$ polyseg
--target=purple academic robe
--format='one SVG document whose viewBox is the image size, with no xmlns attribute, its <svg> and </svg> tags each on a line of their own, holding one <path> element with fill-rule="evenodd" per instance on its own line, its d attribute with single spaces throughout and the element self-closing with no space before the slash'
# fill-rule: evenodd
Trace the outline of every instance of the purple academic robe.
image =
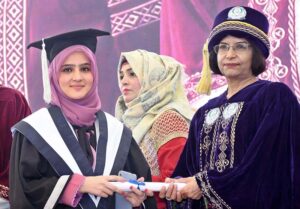
<svg viewBox="0 0 300 209">
<path fill-rule="evenodd" d="M 173 176 L 196 176 L 197 182 L 203 193 L 203 198 L 197 201 L 187 200 L 185 204 L 181 203 L 181 207 L 197 209 L 202 208 L 266 209 L 291 209 L 300 208 L 300 106 L 296 98 L 287 86 L 282 83 L 259 80 L 241 90 L 229 99 L 226 98 L 226 92 L 222 95 L 209 101 L 206 105 L 199 109 L 192 120 L 188 140 L 174 173 Z"/>
<path fill-rule="evenodd" d="M 12 134 L 10 129 L 14 124 L 18 122 L 26 116 L 30 114 L 31 112 L 26 100 L 22 94 L 16 90 L 6 87 L 0 85 L 0 184 L 8 187 L 9 163 L 10 153 L 12 141 Z"/>
</svg>

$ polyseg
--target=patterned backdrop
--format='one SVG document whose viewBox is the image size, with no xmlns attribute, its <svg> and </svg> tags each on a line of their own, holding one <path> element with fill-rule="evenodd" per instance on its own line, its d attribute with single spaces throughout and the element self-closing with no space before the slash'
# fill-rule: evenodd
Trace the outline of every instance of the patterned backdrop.
<svg viewBox="0 0 300 209">
<path fill-rule="evenodd" d="M 0 84 L 12 87 L 17 89 L 24 93 L 27 97 L 27 80 L 26 76 L 25 47 L 25 37 L 26 33 L 24 29 L 26 23 L 25 19 L 26 15 L 26 11 L 25 7 L 26 1 L 21 0 L 17 1 L 10 1 L 0 0 Z"/>
<path fill-rule="evenodd" d="M 26 45 L 30 42 L 51 35 L 76 29 L 90 27 L 96 27 L 111 31 L 112 37 L 100 40 L 100 50 L 95 54 L 99 57 L 100 73 L 100 92 L 104 110 L 113 113 L 115 100 L 120 93 L 117 87 L 116 68 L 120 52 L 140 48 L 172 56 L 182 62 L 186 67 L 187 78 L 185 84 L 190 101 L 193 106 L 197 107 L 212 96 L 200 96 L 194 91 L 194 87 L 201 75 L 200 71 L 202 63 L 201 52 L 202 46 L 209 32 L 214 16 L 222 9 L 237 3 L 255 8 L 263 12 L 268 18 L 270 22 L 269 36 L 271 41 L 271 53 L 268 59 L 268 69 L 260 78 L 269 80 L 284 82 L 292 89 L 300 102 L 300 3 L 296 0 L 255 0 L 245 1 L 241 0 L 221 2 L 212 0 L 208 1 L 192 0 L 108 0 L 107 2 L 98 0 L 69 0 L 54 0 L 50 1 L 42 0 L 0 0 L 0 84 L 15 88 L 24 93 L 34 111 L 44 105 L 42 100 L 40 64 L 38 51 L 26 51 Z M 226 84 L 223 78 L 219 76 L 213 78 L 213 96 L 224 90 Z M 43 8 L 46 3 L 48 8 Z"/>
</svg>

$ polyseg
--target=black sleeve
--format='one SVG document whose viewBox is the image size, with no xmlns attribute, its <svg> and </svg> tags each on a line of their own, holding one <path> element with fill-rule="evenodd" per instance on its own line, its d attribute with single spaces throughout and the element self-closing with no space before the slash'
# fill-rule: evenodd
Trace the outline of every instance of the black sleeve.
<svg viewBox="0 0 300 209">
<path fill-rule="evenodd" d="M 26 209 L 43 208 L 52 192 L 58 180 L 58 178 L 54 171 L 46 159 L 42 156 L 39 153 L 33 145 L 20 133 L 16 132 L 14 136 L 12 147 L 10 162 L 10 174 L 9 178 L 10 188 L 9 195 L 10 199 L 11 209 Z"/>
</svg>

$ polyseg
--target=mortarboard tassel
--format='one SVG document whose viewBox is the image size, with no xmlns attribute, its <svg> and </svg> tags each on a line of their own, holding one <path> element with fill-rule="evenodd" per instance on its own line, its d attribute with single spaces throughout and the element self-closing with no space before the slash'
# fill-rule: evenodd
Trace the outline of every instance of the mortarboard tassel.
<svg viewBox="0 0 300 209">
<path fill-rule="evenodd" d="M 42 45 L 41 60 L 42 68 L 43 86 L 43 98 L 46 103 L 50 103 L 51 99 L 51 92 L 49 76 L 48 68 L 47 53 L 46 54 L 44 39 L 42 39 Z"/>
<path fill-rule="evenodd" d="M 196 91 L 200 94 L 205 94 L 210 95 L 211 89 L 211 71 L 209 65 L 209 60 L 208 45 L 208 41 L 206 41 L 203 47 L 202 54 L 203 58 L 203 62 L 201 74 L 201 77 L 196 87 Z"/>
</svg>

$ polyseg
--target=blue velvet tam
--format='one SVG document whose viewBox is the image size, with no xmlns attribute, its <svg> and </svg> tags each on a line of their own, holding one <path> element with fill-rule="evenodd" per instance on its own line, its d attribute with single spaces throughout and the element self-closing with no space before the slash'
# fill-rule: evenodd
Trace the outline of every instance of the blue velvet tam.
<svg viewBox="0 0 300 209">
<path fill-rule="evenodd" d="M 261 51 L 266 59 L 269 55 L 270 47 L 270 43 L 268 39 L 268 32 L 269 24 L 268 20 L 265 15 L 258 11 L 248 7 L 236 6 L 227 8 L 220 12 L 216 17 L 214 22 L 213 27 L 208 39 L 208 50 L 212 51 L 214 46 L 218 44 L 222 39 L 228 35 L 230 35 L 241 38 L 245 38 L 249 40 L 257 46 Z"/>
</svg>

